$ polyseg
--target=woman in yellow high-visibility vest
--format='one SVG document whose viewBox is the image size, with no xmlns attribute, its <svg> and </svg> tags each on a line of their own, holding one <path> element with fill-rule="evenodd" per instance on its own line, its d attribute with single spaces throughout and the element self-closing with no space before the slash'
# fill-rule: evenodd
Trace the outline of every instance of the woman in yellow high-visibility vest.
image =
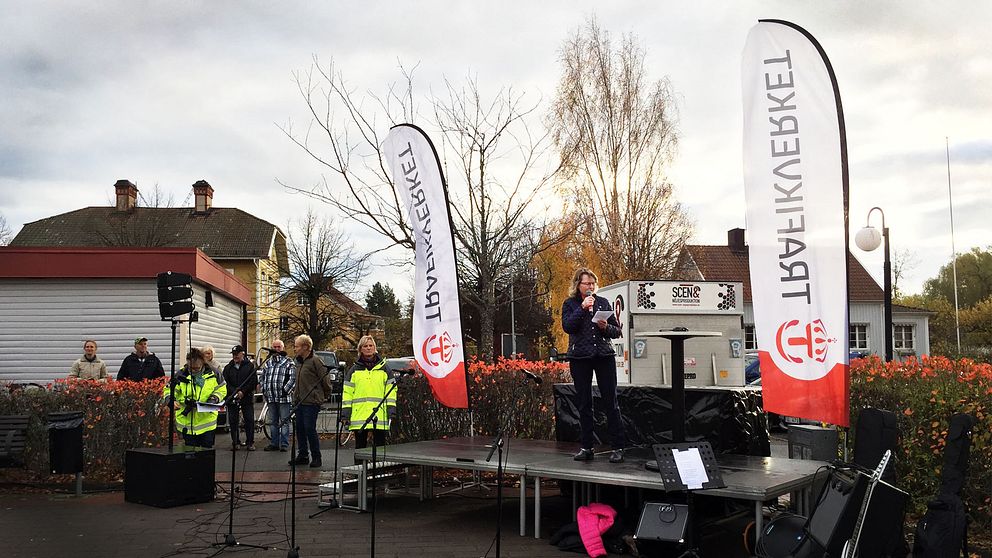
<svg viewBox="0 0 992 558">
<path fill-rule="evenodd" d="M 355 449 L 365 448 L 367 444 L 367 431 L 373 430 L 373 444 L 377 447 L 384 445 L 385 434 L 389 431 L 395 412 L 397 394 L 396 381 L 388 372 L 385 361 L 377 352 L 375 340 L 372 336 L 366 335 L 361 338 L 358 345 L 359 357 L 355 364 L 346 374 L 342 390 L 342 421 L 355 434 Z M 380 407 L 375 420 L 367 422 L 373 411 L 385 396 L 385 403 Z"/>
</svg>

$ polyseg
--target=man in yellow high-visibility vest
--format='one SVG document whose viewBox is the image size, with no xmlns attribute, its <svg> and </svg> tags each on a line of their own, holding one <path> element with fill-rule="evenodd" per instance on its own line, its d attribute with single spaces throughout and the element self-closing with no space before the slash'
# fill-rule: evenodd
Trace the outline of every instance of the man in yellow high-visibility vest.
<svg viewBox="0 0 992 558">
<path fill-rule="evenodd" d="M 194 347 L 187 355 L 187 363 L 175 377 L 175 397 L 174 404 L 176 408 L 175 421 L 177 431 L 182 434 L 185 446 L 212 448 L 214 444 L 215 430 L 217 426 L 218 411 L 197 411 L 197 403 L 207 403 L 220 404 L 226 397 L 227 387 L 222 376 L 207 366 L 203 353 Z M 164 397 L 167 401 L 170 396 L 170 387 L 167 383 L 164 389 Z"/>
</svg>

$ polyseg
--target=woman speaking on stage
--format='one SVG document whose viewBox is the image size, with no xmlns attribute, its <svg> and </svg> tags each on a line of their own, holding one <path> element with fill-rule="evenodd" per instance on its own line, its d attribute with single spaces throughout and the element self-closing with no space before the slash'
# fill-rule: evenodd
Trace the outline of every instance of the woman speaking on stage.
<svg viewBox="0 0 992 558">
<path fill-rule="evenodd" d="M 594 372 L 608 421 L 609 436 L 612 449 L 609 459 L 610 463 L 620 463 L 624 460 L 623 452 L 626 442 L 616 397 L 617 379 L 615 352 L 610 341 L 621 336 L 621 330 L 613 311 L 613 307 L 607 299 L 595 295 L 598 279 L 595 273 L 586 268 L 580 268 L 575 271 L 572 281 L 571 296 L 564 301 L 562 309 L 562 328 L 569 336 L 568 355 L 571 375 L 575 385 L 581 432 L 581 449 L 573 458 L 578 461 L 588 461 L 594 458 L 594 424 L 592 400 L 592 379 Z M 611 313 L 607 319 L 594 320 L 594 316 L 599 310 Z"/>
</svg>

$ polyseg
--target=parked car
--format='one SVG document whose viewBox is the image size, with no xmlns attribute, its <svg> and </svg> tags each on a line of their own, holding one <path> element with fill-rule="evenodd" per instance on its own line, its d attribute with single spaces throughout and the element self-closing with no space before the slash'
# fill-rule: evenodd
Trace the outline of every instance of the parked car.
<svg viewBox="0 0 992 558">
<path fill-rule="evenodd" d="M 329 372 L 334 375 L 335 381 L 332 381 L 332 394 L 340 394 L 342 389 L 342 379 L 345 371 L 343 365 L 338 359 L 334 351 L 318 350 L 315 353 L 327 366 L 333 369 Z"/>
</svg>

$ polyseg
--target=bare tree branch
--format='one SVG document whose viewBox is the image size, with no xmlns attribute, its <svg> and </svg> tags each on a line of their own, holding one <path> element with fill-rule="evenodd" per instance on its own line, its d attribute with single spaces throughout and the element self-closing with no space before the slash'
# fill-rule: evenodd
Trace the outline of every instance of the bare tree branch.
<svg viewBox="0 0 992 558">
<path fill-rule="evenodd" d="M 558 168 L 546 168 L 551 139 L 547 133 L 533 134 L 528 123 L 540 103 L 528 103 L 524 95 L 507 88 L 498 91 L 492 98 L 484 99 L 474 78 L 458 86 L 446 80 L 443 96 L 428 99 L 443 169 L 447 178 L 462 297 L 480 312 L 479 350 L 484 359 L 492 355 L 495 313 L 505 297 L 496 286 L 507 282 L 550 237 L 541 235 L 545 217 L 533 203 L 547 190 Z M 281 127 L 284 134 L 329 172 L 319 183 L 309 187 L 282 186 L 328 204 L 387 239 L 389 246 L 414 247 L 414 239 L 399 192 L 389 176 L 381 144 L 389 127 L 401 121 L 412 122 L 418 118 L 413 96 L 413 72 L 400 65 L 403 81 L 389 85 L 384 95 L 357 96 L 331 64 L 323 69 L 315 60 L 310 72 L 296 75 L 297 86 L 313 121 L 304 133 L 295 133 L 290 124 Z M 320 133 L 320 144 L 311 135 L 312 129 Z"/>
<path fill-rule="evenodd" d="M 12 230 L 3 214 L 0 214 L 0 246 L 4 246 L 9 244 L 12 240 L 14 236 Z"/>
<path fill-rule="evenodd" d="M 344 233 L 334 227 L 328 219 L 318 217 L 312 207 L 287 229 L 287 263 L 277 262 L 279 272 L 263 279 L 266 291 L 276 293 L 269 300 L 259 300 L 259 307 L 271 310 L 270 314 L 281 315 L 285 332 L 290 336 L 307 333 L 313 340 L 316 348 L 324 348 L 333 340 L 340 338 L 351 344 L 356 344 L 360 336 L 377 327 L 378 318 L 345 305 L 342 296 L 350 297 L 364 275 L 369 255 L 358 255 Z"/>
<path fill-rule="evenodd" d="M 651 82 L 645 71 L 645 51 L 632 36 L 627 36 L 614 48 L 609 34 L 592 18 L 563 43 L 560 53 L 562 73 L 553 105 L 547 116 L 547 122 L 562 162 L 562 190 L 567 193 L 582 192 L 573 196 L 577 212 L 584 216 L 592 241 L 612 257 L 616 267 L 612 274 L 618 277 L 666 277 L 671 275 L 678 253 L 691 234 L 692 224 L 673 195 L 672 186 L 664 176 L 664 169 L 670 162 L 678 145 L 674 96 L 668 78 Z"/>
</svg>

